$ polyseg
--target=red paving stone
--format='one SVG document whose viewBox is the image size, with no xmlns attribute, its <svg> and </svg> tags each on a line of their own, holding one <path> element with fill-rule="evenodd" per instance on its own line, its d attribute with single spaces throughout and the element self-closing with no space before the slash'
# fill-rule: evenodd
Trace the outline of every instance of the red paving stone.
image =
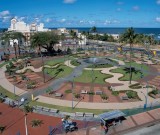
<svg viewBox="0 0 160 135">
<path fill-rule="evenodd" d="M 123 121 L 122 124 L 121 124 L 117 126 L 116 126 L 115 130 L 118 131 L 116 132 L 124 130 L 135 127 L 136 125 L 135 124 L 130 117 L 127 117 L 126 120 Z"/>
<path fill-rule="evenodd" d="M 157 110 L 152 110 L 148 112 L 150 115 L 156 119 L 160 119 L 160 109 L 155 109 Z"/>
<path fill-rule="evenodd" d="M 136 122 L 139 126 L 140 125 L 153 121 L 154 119 L 146 113 L 140 113 L 142 114 L 138 114 L 131 117 L 136 121 Z"/>
</svg>

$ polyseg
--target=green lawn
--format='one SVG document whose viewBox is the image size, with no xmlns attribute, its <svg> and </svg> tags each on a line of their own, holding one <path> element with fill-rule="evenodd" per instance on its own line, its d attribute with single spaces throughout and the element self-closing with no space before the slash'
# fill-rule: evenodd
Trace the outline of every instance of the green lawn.
<svg viewBox="0 0 160 135">
<path fill-rule="evenodd" d="M 65 59 L 65 57 L 63 58 L 57 58 L 50 61 L 45 62 L 45 65 L 49 65 L 52 66 L 62 63 L 64 63 Z"/>
<path fill-rule="evenodd" d="M 120 81 L 129 81 L 130 75 L 130 73 L 125 73 L 127 72 L 123 69 L 125 68 L 116 68 L 118 69 L 114 69 L 110 71 L 114 73 L 119 73 L 123 74 L 123 77 L 119 78 Z M 141 79 L 141 73 L 140 72 L 136 73 L 133 72 L 132 75 L 132 80 L 135 81 L 139 79 Z M 144 76 L 147 76 L 147 73 L 144 73 Z"/>
<path fill-rule="evenodd" d="M 8 97 L 12 99 L 15 99 L 19 96 L 16 96 L 12 93 L 8 91 L 1 86 L 0 87 L 0 93 L 2 93 L 2 94 L 7 96 Z"/>
<path fill-rule="evenodd" d="M 64 65 L 61 65 L 56 68 L 50 69 L 52 68 L 45 68 L 44 72 L 45 70 L 45 74 L 46 73 L 55 78 L 58 78 L 65 77 L 73 72 L 73 69 Z"/>
<path fill-rule="evenodd" d="M 92 78 L 93 72 L 90 70 L 83 70 L 83 71 L 82 75 L 76 78 L 75 77 L 75 82 L 81 82 L 88 83 L 92 82 Z M 112 75 L 107 74 L 103 74 L 99 71 L 94 71 L 94 75 L 93 78 L 95 78 L 94 81 L 94 83 L 101 84 L 105 84 L 105 79 L 113 77 Z"/>
<path fill-rule="evenodd" d="M 142 65 L 135 62 L 132 62 L 131 65 L 133 67 L 137 67 L 135 68 L 141 69 L 141 65 L 142 67 L 142 69 L 148 71 L 149 69 L 150 68 L 146 65 L 142 64 Z M 128 62 L 125 64 L 128 66 L 130 66 L 130 63 Z"/>
<path fill-rule="evenodd" d="M 71 65 L 76 66 L 78 66 L 82 63 L 80 63 L 76 60 L 75 59 L 71 61 Z"/>
</svg>

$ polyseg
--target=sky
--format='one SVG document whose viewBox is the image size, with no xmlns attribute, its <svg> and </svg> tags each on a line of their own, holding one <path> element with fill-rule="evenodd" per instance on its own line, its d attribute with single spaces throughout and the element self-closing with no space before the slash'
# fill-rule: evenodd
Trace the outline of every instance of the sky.
<svg viewBox="0 0 160 135">
<path fill-rule="evenodd" d="M 44 23 L 45 27 L 51 28 L 54 27 L 90 27 L 94 26 L 99 27 L 119 27 L 152 28 L 160 28 L 160 0 L 0 0 L 0 28 L 8 28 L 10 25 L 10 21 L 12 18 L 16 18 L 20 21 L 23 21 L 29 24 L 34 22 L 39 23 L 41 22 Z"/>
</svg>

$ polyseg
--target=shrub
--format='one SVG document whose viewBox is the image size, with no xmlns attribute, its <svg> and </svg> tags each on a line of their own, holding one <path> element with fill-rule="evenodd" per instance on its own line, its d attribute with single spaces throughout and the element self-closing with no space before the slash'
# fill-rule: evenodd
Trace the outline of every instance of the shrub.
<svg viewBox="0 0 160 135">
<path fill-rule="evenodd" d="M 95 92 L 91 91 L 90 90 L 87 94 L 91 95 L 95 95 Z"/>
<path fill-rule="evenodd" d="M 80 94 L 74 94 L 74 97 L 78 99 L 79 97 L 80 99 Z"/>
<path fill-rule="evenodd" d="M 157 95 L 158 94 L 158 90 L 154 90 L 150 92 L 152 93 L 151 94 Z"/>
<path fill-rule="evenodd" d="M 119 91 L 112 91 L 112 95 L 117 96 L 119 95 Z"/>
<path fill-rule="evenodd" d="M 137 98 L 137 92 L 133 91 L 127 91 L 126 93 L 129 99 L 133 99 Z"/>
<path fill-rule="evenodd" d="M 5 126 L 1 126 L 0 124 L 0 133 L 1 133 L 5 130 Z"/>
<path fill-rule="evenodd" d="M 43 121 L 41 120 L 36 119 L 31 121 L 31 126 L 33 127 L 37 127 L 42 125 L 43 123 Z"/>
<path fill-rule="evenodd" d="M 72 90 L 65 90 L 66 95 L 67 94 L 72 93 Z"/>
<path fill-rule="evenodd" d="M 101 97 L 103 100 L 107 100 L 108 98 L 109 97 L 105 94 L 102 94 Z"/>
<path fill-rule="evenodd" d="M 143 87 L 139 85 L 141 84 L 139 83 L 135 83 L 137 84 L 133 84 L 129 86 L 129 88 L 134 89 L 139 89 Z"/>
</svg>

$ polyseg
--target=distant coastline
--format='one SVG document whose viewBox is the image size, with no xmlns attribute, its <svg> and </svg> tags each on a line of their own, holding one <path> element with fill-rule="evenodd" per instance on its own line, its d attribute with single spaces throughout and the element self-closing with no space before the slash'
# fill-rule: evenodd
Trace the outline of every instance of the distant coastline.
<svg viewBox="0 0 160 135">
<path fill-rule="evenodd" d="M 139 34 L 142 34 L 153 35 L 155 38 L 160 40 L 158 37 L 160 36 L 160 28 L 134 28 L 135 32 Z M 108 28 L 102 27 L 97 27 L 97 33 L 100 33 L 105 34 L 103 33 L 112 34 L 120 34 L 124 32 L 127 28 L 128 27 L 124 28 L 112 28 L 106 27 Z M 69 27 L 66 29 L 78 29 L 80 33 L 81 32 L 83 31 L 87 32 L 90 31 L 90 27 Z M 0 28 L 0 32 L 1 32 L 4 30 L 8 28 Z M 57 29 L 58 27 L 56 28 L 48 28 L 51 29 Z"/>
</svg>

